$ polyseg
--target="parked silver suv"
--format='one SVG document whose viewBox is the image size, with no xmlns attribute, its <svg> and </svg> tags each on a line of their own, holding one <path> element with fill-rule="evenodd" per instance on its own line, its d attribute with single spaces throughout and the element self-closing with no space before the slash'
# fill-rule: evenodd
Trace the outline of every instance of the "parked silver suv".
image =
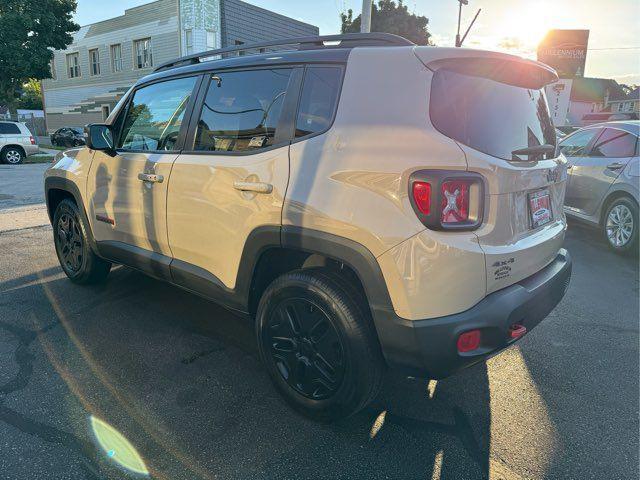
<svg viewBox="0 0 640 480">
<path fill-rule="evenodd" d="M 38 153 L 39 149 L 35 138 L 24 123 L 9 121 L 0 121 L 0 163 L 15 164 L 22 163 L 27 156 Z"/>
</svg>

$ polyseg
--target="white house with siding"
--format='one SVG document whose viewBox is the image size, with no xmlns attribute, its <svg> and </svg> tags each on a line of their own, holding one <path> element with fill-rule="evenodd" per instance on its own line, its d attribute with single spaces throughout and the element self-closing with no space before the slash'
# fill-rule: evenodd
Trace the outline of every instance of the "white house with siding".
<svg viewBox="0 0 640 480">
<path fill-rule="evenodd" d="M 155 66 L 183 55 L 234 45 L 299 36 L 319 35 L 319 28 L 255 6 L 240 0 L 158 0 L 153 2 L 126 10 L 124 15 L 81 27 L 67 49 L 55 52 L 52 64 L 52 78 L 42 81 L 47 130 L 54 131 L 63 126 L 80 126 L 104 120 L 121 97 L 138 79 L 152 72 Z"/>
</svg>

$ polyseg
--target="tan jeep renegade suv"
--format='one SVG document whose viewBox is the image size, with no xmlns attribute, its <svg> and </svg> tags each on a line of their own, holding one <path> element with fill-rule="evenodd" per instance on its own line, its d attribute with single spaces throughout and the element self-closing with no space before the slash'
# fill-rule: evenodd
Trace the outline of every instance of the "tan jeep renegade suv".
<svg viewBox="0 0 640 480">
<path fill-rule="evenodd" d="M 539 63 L 493 52 L 416 46 L 403 38 L 382 34 L 306 38 L 231 48 L 177 59 L 139 81 L 124 97 L 104 125 L 90 125 L 88 147 L 66 151 L 46 173 L 45 187 L 57 254 L 67 277 L 79 284 L 104 281 L 112 264 L 123 264 L 213 300 L 254 320 L 260 354 L 276 387 L 296 410 L 325 421 L 361 410 L 376 394 L 385 366 L 432 378 L 442 378 L 482 360 L 515 342 L 544 318 L 564 296 L 571 275 L 571 259 L 562 247 L 566 226 L 563 208 L 567 164 L 558 152 L 543 87 L 557 78 L 553 70 Z"/>
</svg>

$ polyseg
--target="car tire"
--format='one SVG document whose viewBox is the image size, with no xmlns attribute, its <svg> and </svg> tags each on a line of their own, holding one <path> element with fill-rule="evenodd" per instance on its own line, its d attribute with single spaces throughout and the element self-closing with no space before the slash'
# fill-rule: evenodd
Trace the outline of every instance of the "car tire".
<svg viewBox="0 0 640 480">
<path fill-rule="evenodd" d="M 310 269 L 290 272 L 274 280 L 267 288 L 260 300 L 256 316 L 256 333 L 260 355 L 275 386 L 290 406 L 303 415 L 318 421 L 327 422 L 351 416 L 359 411 L 372 401 L 379 391 L 385 366 L 366 302 L 351 285 L 337 274 L 325 269 Z"/>
<path fill-rule="evenodd" d="M 638 205 L 631 199 L 627 197 L 622 197 L 616 199 L 609 204 L 605 214 L 602 227 L 604 237 L 610 249 L 619 254 L 638 254 L 638 232 L 639 224 Z"/>
<path fill-rule="evenodd" d="M 23 163 L 25 156 L 24 152 L 21 149 L 13 147 L 7 147 L 3 149 L 0 155 L 0 160 L 6 164 L 15 165 Z"/>
<path fill-rule="evenodd" d="M 111 263 L 104 260 L 96 255 L 91 247 L 89 234 L 76 203 L 69 199 L 63 199 L 58 206 L 54 214 L 53 223 L 54 240 L 56 252 L 62 269 L 71 281 L 78 284 L 92 284 L 99 283 L 105 280 L 111 268 Z"/>
</svg>

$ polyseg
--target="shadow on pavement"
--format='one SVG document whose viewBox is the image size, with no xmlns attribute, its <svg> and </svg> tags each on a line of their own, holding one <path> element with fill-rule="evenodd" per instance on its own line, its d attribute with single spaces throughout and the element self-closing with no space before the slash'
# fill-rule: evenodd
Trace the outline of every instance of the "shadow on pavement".
<svg viewBox="0 0 640 480">
<path fill-rule="evenodd" d="M 0 420 L 45 443 L 66 447 L 71 454 L 60 464 L 77 463 L 88 478 L 123 478 L 123 473 L 93 441 L 88 419 L 91 414 L 113 426 L 134 445 L 154 478 L 178 479 L 219 478 L 483 478 L 488 475 L 490 426 L 489 389 L 486 365 L 481 365 L 436 384 L 390 374 L 379 397 L 367 411 L 340 423 L 329 425 L 315 424 L 293 413 L 279 398 L 258 361 L 252 325 L 209 302 L 125 268 L 115 269 L 104 286 L 79 287 L 62 278 L 47 279 L 54 268 L 41 273 L 42 282 L 34 285 L 32 275 L 0 285 L 0 338 L 11 337 L 16 374 L 0 386 Z"/>
</svg>

